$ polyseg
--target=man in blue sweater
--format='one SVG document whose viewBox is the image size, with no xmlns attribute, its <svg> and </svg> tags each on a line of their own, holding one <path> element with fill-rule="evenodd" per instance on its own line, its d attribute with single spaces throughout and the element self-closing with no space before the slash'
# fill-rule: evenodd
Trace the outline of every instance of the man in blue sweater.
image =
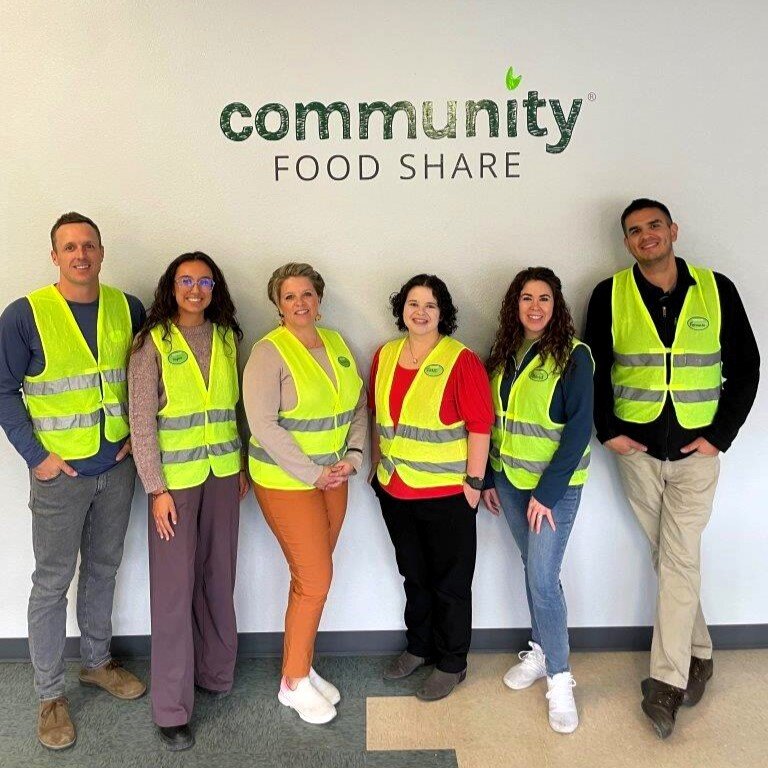
<svg viewBox="0 0 768 768">
<path fill-rule="evenodd" d="M 121 560 L 134 489 L 135 471 L 128 434 L 126 367 L 132 339 L 145 317 L 139 300 L 100 283 L 99 275 L 104 255 L 99 229 L 92 220 L 76 212 L 60 216 L 51 230 L 52 260 L 59 271 L 58 281 L 11 303 L 0 317 L 0 425 L 30 470 L 30 503 L 35 564 L 28 613 L 29 644 L 39 705 L 37 739 L 48 749 L 64 749 L 75 743 L 76 736 L 64 692 L 64 662 L 67 592 L 74 575 L 78 553 L 81 558 L 77 598 L 77 616 L 81 634 L 81 684 L 101 687 L 119 698 L 134 699 L 145 693 L 145 685 L 110 657 L 111 617 L 116 573 Z"/>
</svg>

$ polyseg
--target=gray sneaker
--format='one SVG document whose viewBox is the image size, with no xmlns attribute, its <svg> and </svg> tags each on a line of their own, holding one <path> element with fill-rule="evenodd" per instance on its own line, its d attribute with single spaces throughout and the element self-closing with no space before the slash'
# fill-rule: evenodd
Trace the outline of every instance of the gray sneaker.
<svg viewBox="0 0 768 768">
<path fill-rule="evenodd" d="M 465 679 L 466 675 L 466 667 L 463 671 L 456 673 L 445 672 L 435 668 L 423 685 L 416 693 L 416 696 L 423 701 L 435 701 L 446 697 L 453 691 L 455 687 Z"/>
<path fill-rule="evenodd" d="M 424 657 L 417 656 L 410 653 L 406 650 L 389 664 L 382 675 L 385 680 L 396 680 L 404 678 L 410 675 L 417 669 L 425 665 L 426 661 Z"/>
</svg>

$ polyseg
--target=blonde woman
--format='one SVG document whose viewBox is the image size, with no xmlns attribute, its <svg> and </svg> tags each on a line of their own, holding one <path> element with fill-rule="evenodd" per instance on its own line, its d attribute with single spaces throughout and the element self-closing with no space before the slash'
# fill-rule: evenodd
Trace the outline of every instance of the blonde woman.
<svg viewBox="0 0 768 768">
<path fill-rule="evenodd" d="M 340 333 L 318 326 L 325 284 L 319 273 L 306 263 L 289 263 L 275 270 L 268 283 L 268 296 L 278 310 L 279 325 L 255 344 L 244 372 L 243 391 L 245 408 L 252 435 L 249 447 L 249 470 L 256 498 L 284 553 L 292 576 L 286 617 L 282 676 L 278 697 L 281 703 L 295 710 L 303 721 L 320 724 L 334 719 L 340 692 L 312 668 L 315 638 L 332 577 L 332 556 L 346 512 L 348 478 L 360 468 L 367 429 L 365 391 L 353 357 Z"/>
</svg>

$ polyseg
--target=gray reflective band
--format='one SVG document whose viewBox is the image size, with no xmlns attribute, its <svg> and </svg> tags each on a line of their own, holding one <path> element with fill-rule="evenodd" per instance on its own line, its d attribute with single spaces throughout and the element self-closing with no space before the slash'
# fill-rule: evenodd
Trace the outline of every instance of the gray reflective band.
<svg viewBox="0 0 768 768">
<path fill-rule="evenodd" d="M 126 403 L 117 402 L 119 403 L 103 403 L 103 407 L 107 415 L 113 417 L 123 417 L 128 415 L 128 408 Z"/>
<path fill-rule="evenodd" d="M 290 431 L 309 432 L 319 432 L 331 430 L 339 426 L 343 426 L 351 422 L 354 414 L 354 410 L 350 410 L 338 414 L 334 419 L 334 416 L 310 419 L 303 419 L 284 417 L 278 418 L 278 424 L 283 428 Z"/>
<path fill-rule="evenodd" d="M 187 415 L 171 417 L 163 416 L 158 416 L 157 422 L 159 430 L 182 430 L 194 427 L 204 426 L 205 422 L 205 414 L 200 412 Z"/>
<path fill-rule="evenodd" d="M 652 390 L 633 387 L 614 385 L 614 397 L 629 400 L 648 402 L 662 402 L 665 398 L 665 390 Z"/>
<path fill-rule="evenodd" d="M 499 449 L 495 445 L 491 445 L 489 453 L 489 457 L 494 460 L 499 460 L 501 457 Z"/>
<path fill-rule="evenodd" d="M 503 418 L 497 415 L 495 418 L 494 425 L 493 425 L 495 429 L 500 430 L 503 428 Z"/>
<path fill-rule="evenodd" d="M 41 382 L 33 382 L 25 381 L 23 385 L 23 390 L 26 395 L 53 395 L 67 392 L 100 387 L 100 378 L 98 373 L 92 374 L 84 374 L 53 380 Z"/>
<path fill-rule="evenodd" d="M 381 462 L 387 472 L 391 472 L 398 466 L 403 466 L 418 471 L 434 474 L 464 474 L 466 471 L 466 461 L 448 462 L 442 462 L 438 463 L 430 462 L 419 462 L 406 460 L 396 457 L 389 459 L 382 457 Z"/>
<path fill-rule="evenodd" d="M 704 402 L 717 401 L 720 395 L 720 386 L 715 388 L 696 390 L 674 391 L 672 393 L 673 400 L 680 403 L 700 403 Z"/>
<path fill-rule="evenodd" d="M 536 475 L 541 475 L 549 465 L 551 461 L 532 461 L 506 456 L 501 457 L 503 463 L 513 469 L 522 469 Z M 587 469 L 590 463 L 591 457 L 591 452 L 582 456 L 575 470 L 576 471 Z"/>
<path fill-rule="evenodd" d="M 548 439 L 555 442 L 560 442 L 562 429 L 549 429 L 537 424 L 519 421 L 507 421 L 506 427 L 506 431 L 512 434 Z"/>
<path fill-rule="evenodd" d="M 697 354 L 693 353 L 677 354 L 673 354 L 673 365 L 677 367 L 706 367 L 720 364 L 721 360 L 721 353 L 719 351 L 711 354 Z"/>
<path fill-rule="evenodd" d="M 338 462 L 346 451 L 346 445 L 344 445 L 340 451 L 335 453 L 315 454 L 307 454 L 308 458 L 317 464 L 324 466 L 329 466 Z M 262 447 L 249 443 L 248 453 L 250 457 L 257 461 L 273 465 L 277 465 L 277 463 Z"/>
<path fill-rule="evenodd" d="M 405 424 L 399 424 L 395 432 L 397 436 L 422 442 L 435 443 L 444 443 L 467 438 L 467 429 L 463 426 L 448 428 L 434 429 L 420 428 Z"/>
<path fill-rule="evenodd" d="M 236 452 L 241 448 L 241 442 L 239 438 L 225 442 L 213 444 L 207 446 L 207 451 L 210 456 L 221 456 Z"/>
<path fill-rule="evenodd" d="M 645 354 L 626 354 L 614 353 L 614 359 L 617 364 L 627 367 L 652 367 L 654 366 L 661 367 L 665 365 L 665 357 L 664 353 L 658 354 L 649 353 Z"/>
<path fill-rule="evenodd" d="M 70 415 L 59 417 L 52 417 L 32 418 L 33 428 L 40 432 L 56 431 L 80 428 L 88 428 L 98 424 L 100 420 L 101 410 L 99 409 L 91 413 Z"/>
<path fill-rule="evenodd" d="M 387 439 L 392 439 L 396 436 L 428 443 L 444 443 L 467 438 L 467 429 L 463 426 L 451 428 L 435 429 L 420 428 L 404 424 L 399 424 L 397 428 L 389 426 L 377 425 L 377 430 L 379 435 Z"/>
<path fill-rule="evenodd" d="M 118 369 L 108 369 L 101 372 L 105 380 L 109 383 L 120 383 L 126 381 L 126 370 L 122 368 Z"/>
<path fill-rule="evenodd" d="M 206 412 L 209 423 L 234 422 L 236 421 L 236 413 L 234 409 L 211 409 Z"/>
<path fill-rule="evenodd" d="M 194 448 L 169 451 L 161 451 L 161 464 L 167 464 L 182 463 L 207 459 L 207 451 L 205 446 L 198 446 Z"/>
</svg>

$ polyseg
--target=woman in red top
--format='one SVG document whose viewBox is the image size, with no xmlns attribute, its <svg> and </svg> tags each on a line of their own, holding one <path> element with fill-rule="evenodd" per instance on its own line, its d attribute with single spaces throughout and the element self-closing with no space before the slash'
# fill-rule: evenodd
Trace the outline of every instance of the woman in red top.
<svg viewBox="0 0 768 768">
<path fill-rule="evenodd" d="M 494 415 L 488 382 L 482 362 L 471 350 L 449 337 L 457 329 L 456 311 L 445 283 L 433 274 L 413 276 L 390 300 L 398 328 L 408 334 L 385 344 L 376 352 L 370 376 L 369 401 L 376 427 L 372 431 L 373 484 L 395 551 L 398 568 L 404 579 L 407 649 L 386 668 L 384 679 L 401 679 L 426 663 L 436 667 L 416 695 L 426 701 L 445 697 L 464 679 L 471 634 L 471 587 L 476 555 L 476 510 L 480 496 Z"/>
</svg>

